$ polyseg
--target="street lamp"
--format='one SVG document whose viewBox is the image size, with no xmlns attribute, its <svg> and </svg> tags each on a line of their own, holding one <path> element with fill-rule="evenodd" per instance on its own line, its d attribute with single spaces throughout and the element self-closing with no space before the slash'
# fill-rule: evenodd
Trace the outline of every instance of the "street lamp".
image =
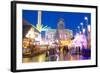
<svg viewBox="0 0 100 73">
<path fill-rule="evenodd" d="M 88 18 L 86 17 L 83 19 L 88 20 Z"/>
<path fill-rule="evenodd" d="M 88 25 L 88 17 L 83 18 L 86 20 L 86 25 Z"/>
<path fill-rule="evenodd" d="M 87 26 L 88 32 L 91 32 L 91 26 L 89 25 Z"/>
<path fill-rule="evenodd" d="M 80 24 L 83 30 L 83 22 L 80 23 Z"/>
<path fill-rule="evenodd" d="M 83 22 L 80 23 L 82 32 L 83 34 L 83 24 L 84 26 Z"/>
<path fill-rule="evenodd" d="M 91 48 L 91 26 L 89 25 L 87 26 L 88 34 L 88 45 L 87 43 L 88 48 Z"/>
<path fill-rule="evenodd" d="M 84 35 L 85 33 L 85 29 L 83 27 L 82 31 Z"/>
<path fill-rule="evenodd" d="M 84 17 L 84 18 L 86 21 L 86 26 L 89 26 L 88 25 L 88 17 Z M 86 33 L 88 36 L 88 30 L 85 31 L 87 31 Z M 87 28 L 88 27 L 86 27 L 86 28 Z"/>
<path fill-rule="evenodd" d="M 78 28 L 78 32 L 80 33 L 80 26 L 76 27 Z"/>
</svg>

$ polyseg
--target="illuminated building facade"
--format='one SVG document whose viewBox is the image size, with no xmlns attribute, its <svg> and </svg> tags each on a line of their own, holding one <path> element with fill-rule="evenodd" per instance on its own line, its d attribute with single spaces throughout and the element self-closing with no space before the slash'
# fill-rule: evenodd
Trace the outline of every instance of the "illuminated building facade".
<svg viewBox="0 0 100 73">
<path fill-rule="evenodd" d="M 57 36 L 59 37 L 56 37 L 60 40 L 67 40 L 72 38 L 73 37 L 73 33 L 72 30 L 66 29 L 64 28 L 65 22 L 64 24 L 64 19 L 60 18 L 58 22 L 58 24 L 57 28 L 58 26 L 57 31 Z"/>
<path fill-rule="evenodd" d="M 35 28 L 36 27 L 32 25 L 25 20 L 23 20 L 23 38 L 33 38 L 37 37 L 40 32 Z"/>
<path fill-rule="evenodd" d="M 38 36 L 40 33 L 36 28 L 25 20 L 23 20 L 23 40 L 22 41 L 23 45 L 22 43 L 23 49 L 23 55 L 29 55 L 30 57 L 31 51 L 32 48 L 31 47 L 35 42 L 35 38 L 38 37 Z"/>
<path fill-rule="evenodd" d="M 56 31 L 56 29 L 48 29 L 45 33 L 45 40 L 50 41 L 55 41 Z"/>
<path fill-rule="evenodd" d="M 59 19 L 57 29 L 48 29 L 45 34 L 45 37 L 46 41 L 55 42 L 56 40 L 61 41 L 66 41 L 71 40 L 72 36 L 73 38 L 73 34 L 72 30 L 66 29 L 64 27 L 64 20 L 63 19 Z"/>
</svg>

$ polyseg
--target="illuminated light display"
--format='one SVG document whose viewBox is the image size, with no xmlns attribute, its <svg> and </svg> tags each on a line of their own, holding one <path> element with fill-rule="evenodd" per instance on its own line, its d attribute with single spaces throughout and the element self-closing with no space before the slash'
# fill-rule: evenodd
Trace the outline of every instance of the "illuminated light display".
<svg viewBox="0 0 100 73">
<path fill-rule="evenodd" d="M 91 27 L 92 26 L 88 25 L 88 32 L 91 32 Z"/>
<path fill-rule="evenodd" d="M 58 23 L 57 21 L 54 28 L 52 28 L 54 25 L 51 26 L 48 24 L 49 25 L 43 24 L 42 16 L 44 12 L 43 10 L 43 12 L 39 10 L 40 11 L 37 11 L 38 16 L 37 17 L 37 23 L 35 25 L 31 24 L 33 26 L 28 31 L 26 35 L 26 38 L 30 38 L 28 39 L 32 41 L 33 38 L 35 40 L 31 43 L 34 43 L 31 45 L 30 43 L 30 46 L 38 46 L 36 47 L 31 48 L 36 50 L 37 48 L 37 51 L 36 51 L 38 55 L 39 56 L 32 57 L 33 61 L 36 62 L 44 62 L 46 58 L 46 53 L 50 51 L 48 50 L 51 50 L 52 49 L 54 53 L 54 49 L 55 50 L 57 51 L 56 55 L 52 55 L 54 56 L 57 56 L 57 58 L 58 56 L 57 61 L 70 60 L 78 60 L 79 58 L 78 59 L 77 55 L 73 57 L 72 52 L 76 53 L 79 51 L 74 51 L 78 48 L 80 48 L 82 51 L 83 47 L 86 49 L 87 49 L 88 42 L 86 32 L 87 34 L 87 28 L 89 33 L 90 31 L 91 30 L 89 24 L 86 28 L 85 26 L 84 28 L 85 24 L 84 22 L 79 22 L 79 23 L 75 28 L 72 26 L 70 26 L 70 30 L 68 25 L 68 28 L 66 23 L 65 25 L 65 21 L 64 19 L 59 17 L 58 19 Z M 67 57 L 69 58 L 65 59 L 66 56 L 64 56 L 64 51 L 65 53 L 64 49 L 66 46 L 68 50 L 66 51 L 68 51 L 67 55 L 69 56 Z M 87 17 L 84 19 L 88 21 L 88 18 Z M 48 55 L 48 59 L 49 58 L 52 56 L 50 55 Z M 76 29 L 76 31 L 72 30 L 75 29 Z M 50 61 L 52 60 L 51 58 Z M 42 47 L 43 46 L 45 47 Z"/>
<path fill-rule="evenodd" d="M 35 38 L 34 30 L 35 29 L 31 28 L 26 35 L 27 38 Z"/>
</svg>

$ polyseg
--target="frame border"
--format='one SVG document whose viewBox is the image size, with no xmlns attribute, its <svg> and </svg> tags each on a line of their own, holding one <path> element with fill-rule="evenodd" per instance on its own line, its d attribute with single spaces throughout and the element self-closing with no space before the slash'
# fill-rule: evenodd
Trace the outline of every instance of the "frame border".
<svg viewBox="0 0 100 73">
<path fill-rule="evenodd" d="M 39 2 L 35 2 L 21 1 L 11 1 L 11 71 L 14 72 L 19 72 L 32 71 L 36 71 L 51 70 L 56 70 L 60 69 L 58 70 L 63 69 L 71 69 L 75 68 L 73 69 L 78 68 L 87 68 L 94 67 L 98 67 L 98 30 L 97 32 L 98 28 L 98 7 L 97 6 L 83 5 L 68 4 L 64 4 L 54 3 L 49 3 Z M 32 69 L 18 70 L 16 68 L 16 36 L 17 38 L 16 31 L 16 7 L 17 9 L 16 5 L 19 4 L 33 4 L 44 5 L 61 6 L 73 7 L 77 7 L 90 8 L 95 8 L 96 10 L 96 28 L 95 26 L 96 30 L 96 34 L 95 32 L 96 38 L 95 37 L 96 41 L 96 44 L 95 42 L 96 48 L 96 62 L 95 60 L 96 64 L 94 65 L 89 65 L 81 66 L 67 67 L 58 67 L 46 68 L 36 69 Z"/>
</svg>

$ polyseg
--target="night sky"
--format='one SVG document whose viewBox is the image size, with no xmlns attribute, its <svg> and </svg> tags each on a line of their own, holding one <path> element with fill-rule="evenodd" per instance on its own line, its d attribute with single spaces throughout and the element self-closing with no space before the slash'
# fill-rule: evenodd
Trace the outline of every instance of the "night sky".
<svg viewBox="0 0 100 73">
<path fill-rule="evenodd" d="M 43 26 L 47 26 L 53 29 L 56 29 L 57 28 L 58 20 L 61 18 L 65 19 L 64 20 L 65 25 L 64 25 L 66 29 L 70 29 L 73 30 L 74 35 L 75 34 L 77 30 L 76 30 L 79 25 L 80 27 L 80 23 L 83 22 L 85 30 L 86 28 L 86 19 L 85 21 L 84 17 L 88 17 L 88 24 L 91 24 L 91 14 L 89 13 L 83 13 L 69 12 L 60 12 L 46 11 L 42 11 L 42 24 Z M 36 26 L 38 17 L 38 12 L 33 10 L 23 10 L 22 18 L 32 24 Z"/>
</svg>

